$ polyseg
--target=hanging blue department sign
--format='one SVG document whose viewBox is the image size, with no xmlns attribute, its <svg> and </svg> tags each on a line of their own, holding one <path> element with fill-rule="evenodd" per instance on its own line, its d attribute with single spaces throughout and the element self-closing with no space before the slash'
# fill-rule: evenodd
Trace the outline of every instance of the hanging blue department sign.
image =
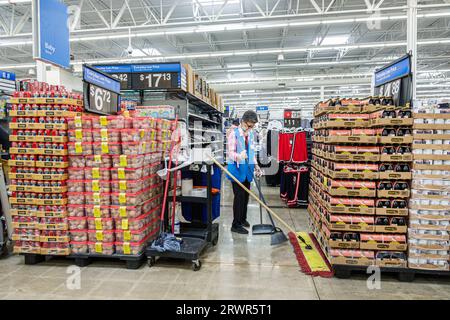
<svg viewBox="0 0 450 320">
<path fill-rule="evenodd" d="M 70 49 L 67 6 L 59 0 L 37 0 L 33 2 L 33 50 L 34 58 L 38 59 L 66 68 L 70 68 Z"/>
<path fill-rule="evenodd" d="M 409 55 L 387 66 L 380 69 L 375 72 L 375 88 L 389 82 L 408 76 L 411 72 L 410 56 Z"/>
</svg>

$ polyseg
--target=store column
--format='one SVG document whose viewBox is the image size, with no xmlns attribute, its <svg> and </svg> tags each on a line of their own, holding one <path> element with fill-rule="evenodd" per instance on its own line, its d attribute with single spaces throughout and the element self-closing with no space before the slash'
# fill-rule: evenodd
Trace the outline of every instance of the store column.
<svg viewBox="0 0 450 320">
<path fill-rule="evenodd" d="M 412 54 L 411 60 L 412 86 L 412 100 L 416 100 L 416 87 L 417 81 L 416 77 L 417 59 L 418 52 L 417 51 L 417 0 L 408 0 L 407 25 L 407 51 Z"/>
</svg>

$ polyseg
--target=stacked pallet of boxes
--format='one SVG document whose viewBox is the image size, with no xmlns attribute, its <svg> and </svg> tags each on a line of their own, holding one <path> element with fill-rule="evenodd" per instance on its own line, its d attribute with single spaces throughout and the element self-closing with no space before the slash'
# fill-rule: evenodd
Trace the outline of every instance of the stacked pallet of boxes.
<svg viewBox="0 0 450 320">
<path fill-rule="evenodd" d="M 172 125 L 170 121 L 147 117 L 99 116 L 84 116 L 68 122 L 69 149 L 68 215 L 72 252 L 78 254 L 103 255 L 140 255 L 148 242 L 157 236 L 162 197 L 162 183 L 156 172 L 161 169 L 163 148 L 167 149 L 167 143 L 170 139 Z"/>
<path fill-rule="evenodd" d="M 70 254 L 67 218 L 67 169 L 68 165 L 67 150 L 67 120 L 74 116 L 84 108 L 80 95 L 65 92 L 64 87 L 50 86 L 46 83 L 34 82 L 27 85 L 27 91 L 16 92 L 9 102 L 11 107 L 10 115 L 12 119 L 10 123 L 11 133 L 10 137 L 11 145 L 10 151 L 11 157 L 9 161 L 10 170 L 11 213 L 13 217 L 13 236 L 15 253 L 28 253 L 50 255 L 66 255 Z"/>
<path fill-rule="evenodd" d="M 427 105 L 422 107 L 418 107 L 414 114 L 414 141 L 413 145 L 414 161 L 414 167 L 412 191 L 412 196 L 410 202 L 409 254 L 409 268 L 417 269 L 449 271 L 450 211 L 449 207 L 450 201 L 450 109 L 437 105 L 431 106 Z"/>
<path fill-rule="evenodd" d="M 410 192 L 411 167 L 412 115 L 408 108 L 396 108 L 392 106 L 392 99 L 371 98 L 363 101 L 355 100 L 330 101 L 318 104 L 315 111 L 315 125 L 313 153 L 311 193 L 309 210 L 314 231 L 331 263 L 338 265 L 372 265 L 406 267 L 406 258 L 407 242 L 406 238 L 408 213 L 407 202 Z"/>
</svg>

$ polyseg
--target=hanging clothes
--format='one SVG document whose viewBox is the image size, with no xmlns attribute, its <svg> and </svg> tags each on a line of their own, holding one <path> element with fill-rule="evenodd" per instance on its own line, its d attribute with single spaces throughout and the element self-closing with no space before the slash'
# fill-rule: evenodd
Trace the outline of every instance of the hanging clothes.
<svg viewBox="0 0 450 320">
<path fill-rule="evenodd" d="M 308 154 L 306 140 L 306 134 L 303 130 L 299 132 L 291 133 L 279 133 L 278 157 L 278 161 L 282 161 L 300 163 L 308 161 Z"/>
</svg>

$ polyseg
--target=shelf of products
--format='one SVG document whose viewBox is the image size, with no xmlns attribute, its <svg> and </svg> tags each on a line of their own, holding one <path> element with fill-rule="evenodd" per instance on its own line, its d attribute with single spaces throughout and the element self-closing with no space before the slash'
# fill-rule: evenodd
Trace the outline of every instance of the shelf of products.
<svg viewBox="0 0 450 320">
<path fill-rule="evenodd" d="M 315 117 L 312 154 L 312 164 L 309 212 L 313 230 L 325 254 L 332 265 L 378 265 L 384 267 L 407 267 L 407 247 L 408 201 L 410 194 L 411 166 L 412 158 L 411 148 L 412 138 L 412 113 L 409 107 L 395 107 L 390 105 L 390 98 L 386 98 L 373 105 L 370 101 L 348 100 L 341 100 L 339 105 L 328 102 L 318 104 L 315 109 Z"/>
<path fill-rule="evenodd" d="M 410 223 L 408 236 L 409 254 L 409 268 L 416 269 L 438 271 L 449 271 L 450 256 L 449 256 L 450 213 L 449 209 L 450 197 L 450 110 L 438 104 L 436 105 L 416 106 L 414 116 L 413 135 L 414 139 L 413 148 L 414 166 L 412 189 L 412 194 L 410 202 Z"/>
</svg>

